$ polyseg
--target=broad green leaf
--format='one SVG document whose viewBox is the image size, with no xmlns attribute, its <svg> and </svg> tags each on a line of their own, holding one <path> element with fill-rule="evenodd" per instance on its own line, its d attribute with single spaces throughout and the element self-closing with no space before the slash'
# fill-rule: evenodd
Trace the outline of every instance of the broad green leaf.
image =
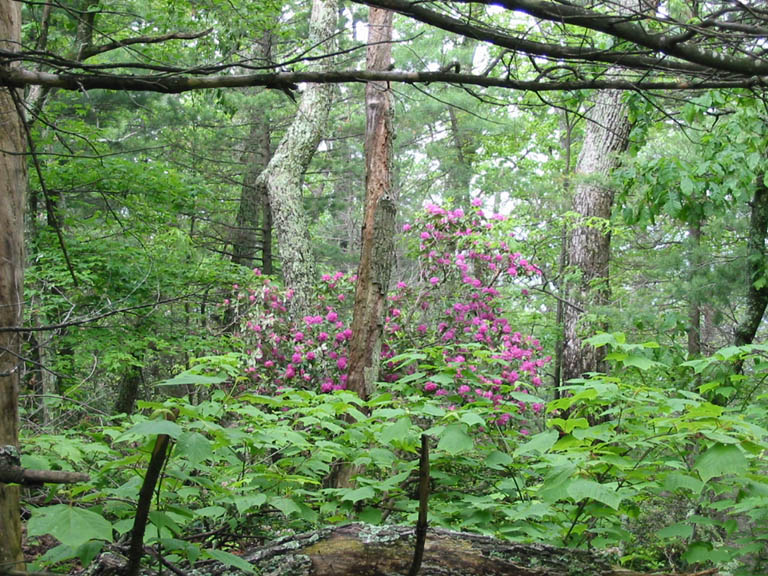
<svg viewBox="0 0 768 576">
<path fill-rule="evenodd" d="M 135 425 L 119 438 L 123 439 L 130 435 L 148 436 L 165 434 L 175 439 L 182 433 L 181 427 L 174 422 L 163 419 L 147 420 Z"/>
<path fill-rule="evenodd" d="M 474 443 L 471 437 L 467 433 L 465 424 L 456 424 L 447 425 L 438 444 L 438 449 L 448 452 L 450 454 L 456 454 L 470 450 L 474 447 Z"/>
<path fill-rule="evenodd" d="M 256 574 L 257 572 L 251 564 L 242 558 L 231 553 L 225 551 L 213 549 L 205 549 L 201 552 L 203 556 L 216 560 L 224 565 L 239 569 L 251 574 Z"/>
<path fill-rule="evenodd" d="M 182 432 L 179 436 L 176 445 L 176 453 L 187 458 L 193 465 L 197 465 L 208 459 L 213 458 L 213 452 L 211 442 L 204 436 L 197 432 Z"/>
<path fill-rule="evenodd" d="M 239 514 L 244 514 L 250 510 L 261 506 L 267 502 L 267 496 L 264 494 L 250 494 L 248 495 L 238 496 L 232 499 L 235 505 Z"/>
<path fill-rule="evenodd" d="M 567 494 L 577 502 L 587 498 L 600 502 L 616 510 L 619 506 L 622 499 L 618 493 L 613 489 L 607 486 L 594 481 L 582 478 L 577 478 L 570 483 L 567 488 Z"/>
<path fill-rule="evenodd" d="M 485 465 L 489 468 L 497 470 L 503 470 L 513 464 L 514 460 L 509 454 L 497 450 L 493 450 L 485 459 Z"/>
<path fill-rule="evenodd" d="M 49 533 L 63 544 L 75 549 L 90 540 L 101 540 L 112 541 L 112 526 L 110 522 L 95 512 L 62 504 L 59 504 L 36 509 L 28 523 L 28 535 L 39 536 Z"/>
<path fill-rule="evenodd" d="M 552 448 L 559 436 L 558 432 L 555 430 L 549 430 L 532 436 L 525 444 L 518 447 L 515 451 L 515 455 L 520 455 L 535 452 L 542 454 Z"/>
<path fill-rule="evenodd" d="M 394 441 L 402 442 L 406 440 L 409 434 L 412 423 L 409 417 L 405 417 L 399 419 L 393 423 L 389 424 L 385 424 L 385 428 L 381 434 L 380 438 L 383 443 L 388 444 Z"/>
<path fill-rule="evenodd" d="M 286 517 L 292 514 L 300 515 L 302 511 L 298 504 L 289 498 L 281 497 L 275 497 L 270 499 L 269 504 L 282 512 Z"/>
<path fill-rule="evenodd" d="M 698 471 L 704 483 L 715 477 L 732 474 L 737 474 L 743 472 L 747 469 L 748 464 L 745 456 L 736 445 L 715 444 L 697 458 L 694 469 Z"/>
<path fill-rule="evenodd" d="M 485 420 L 479 415 L 473 412 L 465 412 L 461 415 L 460 420 L 466 424 L 471 427 L 475 425 L 484 426 L 486 425 Z"/>
<path fill-rule="evenodd" d="M 225 381 L 228 377 L 216 376 L 206 376 L 195 373 L 191 371 L 185 371 L 168 380 L 161 381 L 155 384 L 155 386 L 191 385 L 211 385 L 220 383 Z"/>
<path fill-rule="evenodd" d="M 369 499 L 374 497 L 376 492 L 373 487 L 368 486 L 364 486 L 347 492 L 341 497 L 342 501 L 350 501 L 354 503 L 363 500 Z"/>
<path fill-rule="evenodd" d="M 679 523 L 667 527 L 658 531 L 657 535 L 662 538 L 677 538 L 688 539 L 692 537 L 693 533 L 693 526 L 689 524 Z"/>
</svg>

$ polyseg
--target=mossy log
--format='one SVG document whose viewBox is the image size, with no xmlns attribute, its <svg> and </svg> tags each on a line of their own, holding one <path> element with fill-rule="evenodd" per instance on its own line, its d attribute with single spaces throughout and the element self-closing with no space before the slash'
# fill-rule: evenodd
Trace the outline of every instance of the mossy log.
<svg viewBox="0 0 768 576">
<path fill-rule="evenodd" d="M 346 526 L 286 537 L 268 546 L 243 555 L 264 576 L 395 576 L 408 574 L 414 553 L 415 529 L 408 527 L 353 524 Z M 558 548 L 539 544 L 519 544 L 478 535 L 438 529 L 429 529 L 419 576 L 619 576 L 628 572 L 614 569 L 607 557 L 585 551 Z"/>
</svg>

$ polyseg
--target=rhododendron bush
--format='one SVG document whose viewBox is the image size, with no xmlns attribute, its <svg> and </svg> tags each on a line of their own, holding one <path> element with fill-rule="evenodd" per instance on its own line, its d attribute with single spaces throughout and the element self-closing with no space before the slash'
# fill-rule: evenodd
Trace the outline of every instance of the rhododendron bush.
<svg viewBox="0 0 768 576">
<path fill-rule="evenodd" d="M 502 215 L 488 215 L 477 205 L 468 212 L 429 205 L 415 222 L 403 226 L 403 236 L 412 242 L 416 271 L 411 273 L 414 279 L 398 281 L 391 291 L 384 332 L 379 380 L 384 383 L 400 382 L 419 387 L 424 394 L 444 396 L 448 407 L 478 401 L 491 402 L 498 412 L 496 423 L 507 424 L 515 414 L 528 410 L 536 413 L 544 409 L 541 401 L 529 401 L 527 394 L 541 384 L 541 370 L 549 360 L 537 339 L 517 331 L 507 317 L 516 300 L 509 294 L 525 294 L 525 283 L 541 272 L 517 250 L 518 243 Z M 299 319 L 290 319 L 287 305 L 292 295 L 256 270 L 254 274 L 256 281 L 250 289 L 235 285 L 235 302 L 248 359 L 246 370 L 252 389 L 263 394 L 286 388 L 311 388 L 326 392 L 345 389 L 347 380 L 348 344 L 351 338 L 351 304 L 356 276 L 339 273 L 324 275 L 317 289 L 314 313 Z"/>
</svg>

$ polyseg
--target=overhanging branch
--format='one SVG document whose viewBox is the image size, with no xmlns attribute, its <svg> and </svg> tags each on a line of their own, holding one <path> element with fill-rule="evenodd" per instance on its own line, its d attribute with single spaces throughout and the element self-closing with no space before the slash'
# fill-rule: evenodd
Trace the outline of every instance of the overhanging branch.
<svg viewBox="0 0 768 576">
<path fill-rule="evenodd" d="M 764 87 L 768 85 L 768 76 L 759 76 L 731 79 L 693 79 L 687 78 L 653 81 L 636 81 L 613 78 L 574 80 L 553 80 L 531 81 L 446 72 L 368 71 L 351 70 L 323 72 L 293 72 L 235 75 L 189 76 L 146 75 L 142 76 L 122 75 L 96 75 L 58 74 L 21 69 L 0 68 L 0 84 L 19 88 L 30 85 L 37 85 L 75 91 L 84 91 L 97 89 L 170 93 L 181 93 L 196 90 L 258 86 L 283 90 L 296 90 L 299 83 L 363 83 L 373 81 L 413 84 L 443 83 L 503 88 L 535 92 L 610 89 L 633 91 L 642 90 L 696 90 Z"/>
</svg>

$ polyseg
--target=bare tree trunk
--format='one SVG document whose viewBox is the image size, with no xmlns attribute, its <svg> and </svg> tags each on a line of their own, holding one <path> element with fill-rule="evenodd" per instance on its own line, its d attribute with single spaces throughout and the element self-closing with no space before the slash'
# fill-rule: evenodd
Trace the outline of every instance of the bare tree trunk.
<svg viewBox="0 0 768 576">
<path fill-rule="evenodd" d="M 582 275 L 570 294 L 570 300 L 582 308 L 605 304 L 609 297 L 608 274 L 610 251 L 610 222 L 613 200 L 613 191 L 607 186 L 606 179 L 617 164 L 619 155 L 627 146 L 630 127 L 621 91 L 603 91 L 598 93 L 595 105 L 588 114 L 586 134 L 576 169 L 577 179 L 572 209 L 581 216 L 579 224 L 571 233 L 568 245 L 569 265 L 579 271 Z M 563 363 L 563 382 L 579 377 L 589 372 L 602 371 L 603 349 L 583 346 L 581 321 L 583 314 L 574 307 L 566 306 L 565 313 Z"/>
<path fill-rule="evenodd" d="M 243 156 L 245 170 L 233 237 L 233 262 L 249 267 L 253 266 L 258 246 L 259 236 L 262 236 L 261 248 L 262 256 L 261 261 L 262 269 L 268 269 L 271 274 L 271 250 L 266 254 L 265 246 L 272 233 L 269 203 L 264 188 L 257 186 L 258 177 L 267 168 L 271 155 L 271 136 L 268 112 L 261 107 L 254 107 L 250 114 L 250 131 Z M 267 33 L 257 44 L 256 58 L 269 63 L 271 57 L 271 34 Z"/>
<path fill-rule="evenodd" d="M 765 243 L 768 231 L 768 188 L 764 182 L 765 174 L 759 174 L 757 186 L 751 204 L 751 214 L 749 232 L 747 243 L 747 259 L 746 266 L 747 298 L 745 315 L 735 331 L 734 344 L 740 346 L 752 343 L 759 327 L 768 304 L 768 283 L 765 278 L 766 272 L 766 252 Z"/>
<path fill-rule="evenodd" d="M 696 277 L 700 272 L 701 264 L 701 258 L 700 254 L 702 227 L 701 226 L 701 220 L 697 220 L 689 225 L 690 254 L 689 259 L 690 264 L 689 281 L 689 296 L 688 313 L 689 319 L 687 331 L 687 350 L 689 359 L 701 356 L 701 300 L 698 288 L 695 281 Z"/>
<path fill-rule="evenodd" d="M 352 328 L 353 336 L 350 346 L 348 388 L 365 400 L 373 391 L 378 375 L 383 325 L 387 302 L 386 298 L 394 255 L 396 204 L 397 199 L 392 184 L 392 152 L 393 137 L 391 91 L 386 82 L 369 82 L 366 86 L 366 135 L 365 144 L 366 166 L 366 189 L 364 222 L 361 237 L 362 244 L 355 298 Z M 386 70 L 391 63 L 392 11 L 371 7 L 369 11 L 369 30 L 366 66 L 368 70 Z"/>
<path fill-rule="evenodd" d="M 564 352 L 564 337 L 565 303 L 561 297 L 557 302 L 556 312 L 557 338 L 555 350 L 555 360 L 553 370 L 554 398 L 561 398 L 563 356 Z M 561 125 L 564 132 L 560 142 L 565 155 L 565 164 L 563 174 L 563 190 L 566 200 L 570 194 L 571 186 L 572 154 L 573 150 L 573 131 L 575 123 L 568 111 L 564 111 Z M 567 287 L 565 282 L 568 260 L 568 231 L 567 226 L 563 224 L 558 265 L 559 291 L 563 296 L 567 296 Z"/>
<path fill-rule="evenodd" d="M 267 167 L 258 179 L 258 185 L 266 188 L 278 242 L 283 275 L 286 287 L 292 290 L 294 294 L 291 305 L 292 312 L 297 316 L 308 310 L 314 281 L 314 265 L 312 249 L 308 232 L 308 224 L 303 204 L 302 191 L 303 176 L 319 143 L 331 106 L 332 86 L 327 84 L 311 84 L 305 89 L 295 118 L 279 145 Z M 309 31 L 309 44 L 322 54 L 332 53 L 336 43 L 334 39 L 338 18 L 337 0 L 313 0 Z M 332 63 L 331 58 L 325 58 L 318 61 L 314 69 L 321 72 L 329 71 Z"/>
<path fill-rule="evenodd" d="M 16 95 L 3 86 L 0 90 L 0 326 L 20 326 L 22 322 L 24 255 L 23 234 L 25 191 L 27 182 L 24 127 L 14 99 Z M 21 357 L 21 334 L 12 332 L 0 332 L 0 446 L 18 446 L 18 393 L 23 364 Z M 0 567 L 23 569 L 19 499 L 19 487 L 0 483 Z M 0 9 L 0 48 L 13 53 L 19 49 L 21 25 L 21 3 L 5 1 Z"/>
</svg>

